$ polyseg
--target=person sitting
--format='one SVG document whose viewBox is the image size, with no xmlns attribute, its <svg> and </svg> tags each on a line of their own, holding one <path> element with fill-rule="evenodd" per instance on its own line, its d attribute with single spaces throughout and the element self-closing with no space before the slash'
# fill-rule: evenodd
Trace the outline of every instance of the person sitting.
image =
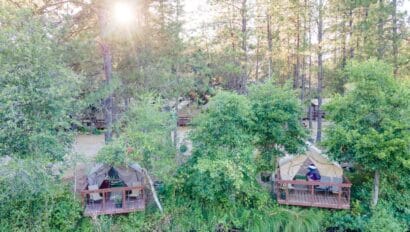
<svg viewBox="0 0 410 232">
<path fill-rule="evenodd" d="M 310 164 L 308 167 L 308 171 L 309 170 L 307 174 L 306 173 L 306 177 L 307 181 L 320 181 L 321 177 L 319 172 L 317 168 L 314 164 Z"/>
</svg>

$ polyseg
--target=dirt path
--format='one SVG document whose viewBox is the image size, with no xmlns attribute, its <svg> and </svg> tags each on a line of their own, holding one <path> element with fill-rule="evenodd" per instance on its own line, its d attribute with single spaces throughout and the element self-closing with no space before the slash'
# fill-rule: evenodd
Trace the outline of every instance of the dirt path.
<svg viewBox="0 0 410 232">
<path fill-rule="evenodd" d="M 104 145 L 104 135 L 78 135 L 75 140 L 74 147 L 73 145 L 74 152 L 75 152 L 84 156 L 84 158 L 88 158 L 90 159 L 95 158 L 95 156 L 98 152 Z"/>
<path fill-rule="evenodd" d="M 65 170 L 63 177 L 64 180 L 75 182 L 77 192 L 81 190 L 84 186 L 86 182 L 86 175 L 89 170 L 93 165 L 95 157 L 99 151 L 105 144 L 104 139 L 104 135 L 85 135 L 79 134 L 75 139 L 73 146 L 73 152 L 72 156 L 78 156 L 72 159 L 77 160 L 76 168 Z"/>
</svg>

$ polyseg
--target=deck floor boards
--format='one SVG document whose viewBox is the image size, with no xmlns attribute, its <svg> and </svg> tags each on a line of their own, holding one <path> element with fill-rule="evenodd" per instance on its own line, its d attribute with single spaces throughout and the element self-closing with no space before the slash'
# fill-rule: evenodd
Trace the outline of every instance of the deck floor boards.
<svg viewBox="0 0 410 232">
<path fill-rule="evenodd" d="M 87 216 L 93 216 L 105 214 L 115 214 L 128 213 L 137 211 L 141 211 L 145 209 L 145 201 L 144 199 L 140 199 L 130 200 L 127 199 L 125 204 L 122 208 L 118 208 L 115 206 L 115 202 L 112 200 L 106 200 L 105 204 L 105 208 L 103 208 L 103 203 L 101 202 L 92 203 L 88 203 L 85 208 L 84 214 Z"/>
<path fill-rule="evenodd" d="M 278 199 L 278 203 L 281 204 L 301 206 L 311 206 L 327 208 L 339 208 L 346 209 L 350 208 L 350 204 L 346 195 L 342 194 L 340 200 L 340 204 L 338 204 L 338 194 L 336 194 L 329 192 L 324 193 L 315 191 L 313 195 L 308 191 L 295 190 L 290 192 L 289 190 L 288 199 L 283 199 L 279 197 Z"/>
</svg>

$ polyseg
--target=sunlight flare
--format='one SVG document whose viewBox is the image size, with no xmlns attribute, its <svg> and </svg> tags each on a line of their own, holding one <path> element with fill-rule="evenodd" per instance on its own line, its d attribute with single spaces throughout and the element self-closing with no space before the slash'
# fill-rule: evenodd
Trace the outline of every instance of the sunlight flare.
<svg viewBox="0 0 410 232">
<path fill-rule="evenodd" d="M 116 3 L 114 7 L 114 15 L 115 19 L 118 23 L 125 24 L 131 23 L 133 20 L 133 15 L 132 8 L 128 5 L 124 3 L 118 2 L 120 3 Z"/>
</svg>

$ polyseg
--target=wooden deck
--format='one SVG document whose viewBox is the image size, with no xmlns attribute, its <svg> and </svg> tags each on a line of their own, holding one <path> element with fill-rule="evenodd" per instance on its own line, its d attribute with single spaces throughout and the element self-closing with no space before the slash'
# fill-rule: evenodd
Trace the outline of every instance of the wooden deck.
<svg viewBox="0 0 410 232">
<path fill-rule="evenodd" d="M 87 190 L 87 186 L 81 193 L 83 202 L 85 216 L 92 216 L 114 214 L 120 214 L 133 212 L 137 211 L 141 211 L 145 210 L 145 204 L 146 200 L 144 191 L 144 187 L 142 186 L 127 187 L 123 187 L 107 188 L 95 190 Z M 98 201 L 93 201 L 90 194 L 93 194 L 96 193 L 103 197 Z M 140 191 L 140 195 L 137 197 L 132 197 L 129 195 L 133 192 Z M 115 194 L 121 204 L 117 205 L 113 197 Z"/>
<path fill-rule="evenodd" d="M 144 211 L 145 209 L 145 203 L 144 199 L 140 199 L 136 200 L 131 199 L 131 200 L 127 199 L 122 207 L 118 208 L 115 206 L 115 202 L 111 200 L 107 200 L 105 203 L 105 207 L 102 202 L 94 203 L 87 203 L 85 207 L 84 214 L 86 216 L 108 215 L 111 214 L 120 214 L 133 212 L 138 211 Z"/>
<path fill-rule="evenodd" d="M 279 205 L 280 204 L 311 207 L 315 207 L 339 209 L 350 209 L 350 190 L 351 184 L 346 178 L 343 183 L 323 182 L 317 182 L 297 180 L 281 180 L 277 178 L 275 180 L 275 191 Z M 339 190 L 337 191 L 331 191 L 332 187 Z"/>
</svg>

